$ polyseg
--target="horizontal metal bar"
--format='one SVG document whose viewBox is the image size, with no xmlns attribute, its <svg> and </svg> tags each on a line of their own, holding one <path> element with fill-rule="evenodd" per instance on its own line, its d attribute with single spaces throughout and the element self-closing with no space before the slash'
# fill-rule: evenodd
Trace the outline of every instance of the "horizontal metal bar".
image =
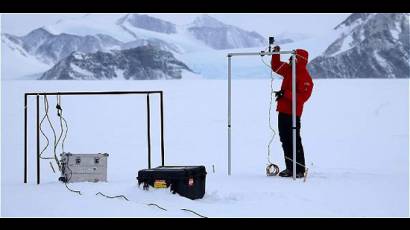
<svg viewBox="0 0 410 230">
<path fill-rule="evenodd" d="M 46 92 L 30 93 L 26 93 L 24 94 L 29 96 L 32 95 L 111 95 L 130 94 L 160 94 L 163 92 L 161 91 L 99 91 L 83 92 L 79 91 L 77 92 Z"/>
<path fill-rule="evenodd" d="M 245 53 L 247 52 L 241 53 L 228 53 L 227 57 L 228 56 L 254 56 L 259 55 L 257 56 L 265 55 L 282 54 L 292 54 L 295 52 L 293 51 L 281 51 L 277 52 L 251 52 Z"/>
</svg>

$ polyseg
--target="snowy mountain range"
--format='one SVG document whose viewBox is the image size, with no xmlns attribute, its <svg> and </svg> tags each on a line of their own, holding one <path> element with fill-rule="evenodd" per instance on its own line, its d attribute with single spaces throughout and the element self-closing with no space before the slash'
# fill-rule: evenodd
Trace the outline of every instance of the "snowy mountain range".
<svg viewBox="0 0 410 230">
<path fill-rule="evenodd" d="M 118 20 L 118 25 L 124 25 L 125 22 L 127 22 L 134 27 L 148 30 L 156 32 L 168 34 L 177 33 L 176 26 L 176 25 L 170 22 L 166 21 L 146 15 L 134 14 L 128 14 Z"/>
<path fill-rule="evenodd" d="M 355 13 L 350 16 L 340 24 L 335 27 L 335 31 L 340 34 L 337 38 L 324 52 L 309 63 L 309 69 L 312 75 L 318 78 L 410 78 L 410 61 L 409 63 L 410 52 L 409 13 Z"/>
<path fill-rule="evenodd" d="M 216 19 L 207 15 L 202 15 L 194 20 L 194 22 L 188 27 L 188 31 L 197 39 L 203 41 L 207 45 L 215 49 L 232 49 L 237 48 L 260 47 L 266 45 L 266 39 L 259 34 L 255 32 L 250 32 L 246 31 L 234 26 L 224 24 Z"/>
<path fill-rule="evenodd" d="M 191 71 L 185 64 L 175 58 L 171 52 L 161 50 L 149 45 L 130 49 L 122 50 L 114 50 L 110 52 L 106 52 L 98 51 L 94 53 L 89 53 L 73 52 L 67 57 L 58 62 L 54 67 L 44 73 L 40 79 L 45 80 L 99 80 L 103 79 L 110 80 L 110 79 L 139 80 L 170 79 L 181 79 L 182 70 Z"/>
<path fill-rule="evenodd" d="M 81 36 L 63 33 L 55 35 L 43 28 L 39 28 L 32 31 L 27 35 L 20 37 L 7 34 L 3 34 L 4 38 L 9 40 L 22 48 L 27 53 L 35 57 L 40 61 L 46 64 L 54 64 L 71 54 L 74 51 L 89 53 L 98 51 L 102 51 L 119 48 L 123 43 L 108 35 L 99 34 L 91 36 L 92 35 Z"/>
<path fill-rule="evenodd" d="M 206 14 L 197 16 L 191 23 L 180 25 L 148 15 L 136 14 L 88 14 L 79 18 L 62 20 L 56 23 L 38 28 L 23 36 L 17 36 L 5 33 L 1 35 L 3 57 L 2 68 L 2 78 L 14 79 L 20 76 L 28 76 L 32 79 L 183 79 L 185 74 L 194 72 L 205 78 L 220 78 L 226 76 L 225 55 L 235 49 L 242 51 L 266 49 L 267 40 L 258 33 L 245 30 L 233 25 L 229 25 Z M 326 39 L 320 38 L 307 38 L 302 34 L 295 37 L 283 33 L 276 37 L 277 43 L 288 49 L 303 48 L 310 51 L 311 61 L 308 67 L 314 78 L 409 78 L 409 65 L 409 14 L 361 13 L 354 13 L 334 28 Z M 145 74 L 136 77 L 135 73 L 146 73 L 146 69 L 139 65 L 140 71 L 126 69 L 123 63 L 134 63 L 134 59 L 125 61 L 122 59 L 136 57 L 132 55 L 125 55 L 124 52 L 145 52 L 149 50 L 157 54 L 164 52 L 164 60 L 169 60 L 177 64 L 176 72 L 163 64 L 148 66 L 150 77 Z M 264 73 L 266 69 L 247 61 L 247 64 L 237 66 L 245 76 L 268 76 Z M 101 56 L 113 58 L 111 65 L 113 69 L 101 69 Z M 157 63 L 157 55 L 147 55 L 147 63 Z M 125 71 L 125 76 L 115 71 Z M 75 59 L 83 55 L 85 59 Z M 143 49 L 134 49 L 138 47 L 146 47 Z"/>
<path fill-rule="evenodd" d="M 17 36 L 5 33 L 2 34 L 3 56 L 13 57 L 5 61 L 2 75 L 19 75 L 13 70 L 17 69 L 13 60 L 20 60 L 30 62 L 36 62 L 33 66 L 38 68 L 32 69 L 32 73 L 40 73 L 50 69 L 41 79 L 71 79 L 68 75 L 51 77 L 49 73 L 65 73 L 56 70 L 69 60 L 74 60 L 73 51 L 92 55 L 103 52 L 107 55 L 112 55 L 111 51 L 133 49 L 133 52 L 140 52 L 134 47 L 148 46 L 152 49 L 157 49 L 157 52 L 166 51 L 176 54 L 181 54 L 206 50 L 256 47 L 264 45 L 266 41 L 263 37 L 255 32 L 249 32 L 234 26 L 225 24 L 207 15 L 200 15 L 189 25 L 178 26 L 170 22 L 146 15 L 137 14 L 113 15 L 89 14 L 77 19 L 66 20 L 36 29 L 24 36 Z M 95 73 L 94 77 L 73 74 L 72 79 L 106 79 L 111 79 L 111 75 Z M 155 79 L 162 78 L 156 74 L 150 77 L 143 75 L 139 76 L 125 76 L 126 79 Z M 157 72 L 167 73 L 168 69 L 157 69 Z M 181 78 L 175 74 L 164 78 Z M 154 56 L 148 56 L 145 58 L 154 58 Z M 94 62 L 99 60 L 91 58 Z M 154 66 L 158 68 L 162 66 Z"/>
</svg>

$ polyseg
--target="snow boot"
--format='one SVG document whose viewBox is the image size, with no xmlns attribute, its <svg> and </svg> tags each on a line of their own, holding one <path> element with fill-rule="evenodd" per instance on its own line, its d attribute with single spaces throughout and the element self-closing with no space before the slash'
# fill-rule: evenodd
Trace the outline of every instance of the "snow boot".
<svg viewBox="0 0 410 230">
<path fill-rule="evenodd" d="M 279 176 L 284 177 L 292 177 L 292 172 L 290 170 L 286 169 L 282 171 L 279 173 Z"/>
<path fill-rule="evenodd" d="M 279 176 L 284 177 L 292 177 L 293 175 L 292 171 L 287 169 L 283 170 L 283 171 L 279 173 Z M 300 172 L 296 174 L 296 178 L 303 178 L 305 177 L 304 173 Z"/>
<path fill-rule="evenodd" d="M 305 177 L 304 173 L 300 172 L 296 174 L 296 178 L 304 178 Z"/>
</svg>

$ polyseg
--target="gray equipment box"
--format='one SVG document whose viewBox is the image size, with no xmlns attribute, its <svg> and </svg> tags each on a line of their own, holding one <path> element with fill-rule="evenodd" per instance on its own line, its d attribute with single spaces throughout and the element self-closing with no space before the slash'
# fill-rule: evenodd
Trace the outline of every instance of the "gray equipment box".
<svg viewBox="0 0 410 230">
<path fill-rule="evenodd" d="M 69 183 L 76 182 L 107 182 L 107 159 L 109 155 L 107 153 L 89 154 L 81 154 L 65 153 L 60 154 L 61 158 L 61 163 L 62 171 L 61 169 L 62 174 L 59 180 L 65 182 Z"/>
</svg>

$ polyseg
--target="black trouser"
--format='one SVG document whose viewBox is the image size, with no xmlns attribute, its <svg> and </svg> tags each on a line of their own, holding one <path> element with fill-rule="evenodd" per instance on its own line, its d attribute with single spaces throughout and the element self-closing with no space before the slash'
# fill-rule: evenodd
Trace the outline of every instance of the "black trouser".
<svg viewBox="0 0 410 230">
<path fill-rule="evenodd" d="M 284 113 L 279 113 L 278 118 L 278 124 L 280 140 L 282 144 L 283 149 L 285 158 L 286 168 L 292 172 L 293 168 L 293 163 L 292 161 L 293 157 L 292 124 L 292 116 Z M 301 124 L 300 123 L 300 117 L 296 117 L 296 161 L 298 164 L 296 164 L 296 173 L 304 173 L 305 171 L 304 166 L 298 165 L 301 164 L 305 166 L 305 161 L 303 148 L 301 140 L 300 131 Z"/>
</svg>

